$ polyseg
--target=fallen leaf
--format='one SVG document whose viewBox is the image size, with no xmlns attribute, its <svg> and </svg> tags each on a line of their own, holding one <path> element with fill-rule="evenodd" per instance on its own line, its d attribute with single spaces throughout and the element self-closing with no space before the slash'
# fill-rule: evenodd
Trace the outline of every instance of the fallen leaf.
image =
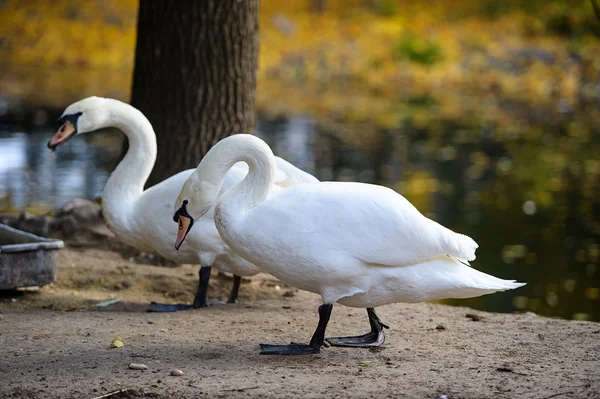
<svg viewBox="0 0 600 399">
<path fill-rule="evenodd" d="M 108 300 L 103 302 L 92 305 L 94 307 L 105 307 L 121 302 L 121 300 L 120 298 L 116 298 L 114 299 Z"/>
<path fill-rule="evenodd" d="M 116 348 L 121 348 L 125 346 L 125 344 L 123 338 L 120 336 L 116 336 L 111 342 L 109 349 Z"/>
</svg>

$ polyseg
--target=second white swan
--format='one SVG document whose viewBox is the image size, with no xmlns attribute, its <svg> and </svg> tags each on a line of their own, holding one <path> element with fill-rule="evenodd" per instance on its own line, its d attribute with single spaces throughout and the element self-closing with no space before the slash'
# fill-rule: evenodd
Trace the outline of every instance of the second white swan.
<svg viewBox="0 0 600 399">
<path fill-rule="evenodd" d="M 145 190 L 144 186 L 155 163 L 157 150 L 155 133 L 148 119 L 136 108 L 115 99 L 95 97 L 89 97 L 67 107 L 60 119 L 61 126 L 48 143 L 50 149 L 55 150 L 74 136 L 107 127 L 119 128 L 127 136 L 129 148 L 125 156 L 107 181 L 102 197 L 103 213 L 109 227 L 120 240 L 142 251 L 158 253 L 166 258 L 179 263 L 200 264 L 198 289 L 192 304 L 151 304 L 151 311 L 173 311 L 204 307 L 207 303 L 207 290 L 212 266 L 234 274 L 234 282 L 228 302 L 236 302 L 242 276 L 254 275 L 260 271 L 256 266 L 240 257 L 223 242 L 215 227 L 212 210 L 203 218 L 196 220 L 194 233 L 189 236 L 189 243 L 179 251 L 175 251 L 173 237 L 177 229 L 173 223 L 171 209 L 175 197 L 194 169 L 183 171 Z M 281 167 L 277 171 L 277 185 L 287 187 L 295 184 L 319 182 L 313 176 L 297 168 L 281 158 L 277 158 L 276 162 Z M 227 189 L 244 177 L 248 170 L 244 163 L 231 164 L 224 176 L 223 190 Z"/>
</svg>

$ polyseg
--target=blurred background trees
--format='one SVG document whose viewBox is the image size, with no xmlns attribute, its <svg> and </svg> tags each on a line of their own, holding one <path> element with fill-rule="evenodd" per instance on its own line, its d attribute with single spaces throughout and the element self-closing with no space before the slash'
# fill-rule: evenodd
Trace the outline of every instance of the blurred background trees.
<svg viewBox="0 0 600 399">
<path fill-rule="evenodd" d="M 427 2 L 386 0 L 261 0 L 258 12 L 260 20 L 260 47 L 256 90 L 257 132 L 277 153 L 325 180 L 351 180 L 388 185 L 401 193 L 427 215 L 453 229 L 474 236 L 480 245 L 476 267 L 499 277 L 513 277 L 530 283 L 521 290 L 459 302 L 478 308 L 497 311 L 525 310 L 558 317 L 600 320 L 600 130 L 600 25 L 590 0 L 432 0 Z M 130 100 L 134 65 L 138 0 L 0 0 L 0 123 L 0 202 L 0 210 L 15 212 L 26 209 L 39 214 L 76 196 L 91 198 L 99 194 L 120 153 L 122 134 L 96 134 L 73 140 L 52 156 L 45 146 L 55 119 L 69 103 L 93 94 Z M 159 121 L 155 118 L 181 119 L 180 114 L 164 112 L 169 102 L 149 94 L 133 100 L 155 125 L 160 141 L 169 135 L 171 128 L 190 129 L 190 121 Z M 188 68 L 187 60 L 155 59 L 150 47 L 143 55 L 149 57 L 148 68 Z M 167 91 L 166 84 L 182 84 L 183 72 L 163 75 L 157 88 Z M 201 44 L 198 36 L 181 43 L 174 37 L 159 43 L 162 54 L 172 54 L 168 44 Z M 168 90 L 167 96 L 184 94 L 196 101 L 199 87 L 188 90 Z M 176 34 L 158 29 L 148 35 Z M 207 74 L 216 74 L 195 69 L 184 73 Z M 189 152 L 198 159 L 203 148 Z M 166 98 L 176 104 L 188 100 Z M 179 29 L 180 21 L 167 29 Z"/>
<path fill-rule="evenodd" d="M 236 133 L 253 133 L 255 124 L 254 109 L 258 52 L 258 0 L 210 0 L 196 1 L 140 0 L 138 14 L 137 35 L 131 104 L 142 111 L 153 124 L 157 136 L 158 158 L 148 184 L 153 185 L 183 170 L 196 167 L 210 146 L 224 137 Z"/>
</svg>

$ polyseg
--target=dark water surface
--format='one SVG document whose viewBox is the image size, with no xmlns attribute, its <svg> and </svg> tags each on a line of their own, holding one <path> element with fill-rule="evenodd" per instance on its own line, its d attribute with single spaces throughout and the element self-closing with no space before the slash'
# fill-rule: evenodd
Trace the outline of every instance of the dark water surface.
<svg viewBox="0 0 600 399">
<path fill-rule="evenodd" d="M 259 135 L 271 145 L 275 153 L 323 180 L 360 181 L 387 185 L 402 193 L 425 214 L 451 229 L 472 236 L 480 245 L 473 267 L 498 277 L 527 282 L 527 286 L 517 290 L 466 300 L 450 300 L 445 302 L 498 312 L 530 311 L 554 317 L 600 320 L 600 281 L 598 267 L 600 256 L 600 135 L 587 126 L 572 127 L 572 121 L 560 126 L 538 126 L 506 131 L 483 125 L 448 125 L 434 131 L 404 127 L 370 132 L 360 135 L 347 133 L 342 129 L 332 132 L 320 129 L 310 117 L 299 116 L 278 120 L 258 120 Z M 53 131 L 48 128 L 25 133 L 12 126 L 0 126 L 0 211 L 27 209 L 39 212 L 63 204 L 76 197 L 93 198 L 100 196 L 110 170 L 115 166 L 120 150 L 119 132 L 91 134 L 73 139 L 53 154 L 45 146 Z"/>
</svg>

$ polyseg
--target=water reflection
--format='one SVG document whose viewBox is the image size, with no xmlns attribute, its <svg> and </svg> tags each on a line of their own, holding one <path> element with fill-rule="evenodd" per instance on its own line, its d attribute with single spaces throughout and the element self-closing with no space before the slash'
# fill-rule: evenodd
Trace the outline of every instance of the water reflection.
<svg viewBox="0 0 600 399">
<path fill-rule="evenodd" d="M 530 283 L 519 290 L 466 300 L 445 301 L 491 311 L 532 311 L 556 317 L 600 320 L 598 261 L 600 257 L 600 201 L 595 194 L 600 184 L 600 162 L 596 160 L 599 138 L 592 134 L 574 154 L 564 153 L 564 142 L 559 133 L 520 135 L 507 139 L 489 125 L 474 127 L 449 125 L 440 131 L 417 130 L 407 126 L 364 133 L 367 139 L 351 138 L 343 130 L 329 131 L 320 127 L 309 117 L 298 116 L 287 119 L 258 120 L 258 134 L 270 144 L 275 152 L 323 180 L 348 180 L 389 185 L 404 195 L 424 213 L 452 229 L 473 236 L 480 245 L 474 267 L 502 278 L 512 278 Z M 53 132 L 9 133 L 6 129 L 0 133 L 0 209 L 21 209 L 42 203 L 46 206 L 60 205 L 75 197 L 93 198 L 100 195 L 110 169 L 115 165 L 120 149 L 119 135 L 97 134 L 71 140 L 54 155 L 47 150 L 46 143 Z"/>
<path fill-rule="evenodd" d="M 5 131 L 0 129 L 0 210 L 7 211 L 26 209 L 38 212 L 64 204 L 76 197 L 92 199 L 100 195 L 108 177 L 108 167 L 114 163 L 118 151 L 102 146 L 94 145 L 82 138 L 69 141 L 58 153 L 51 153 L 46 145 L 53 133 L 49 130 L 40 130 L 29 133 Z"/>
</svg>

